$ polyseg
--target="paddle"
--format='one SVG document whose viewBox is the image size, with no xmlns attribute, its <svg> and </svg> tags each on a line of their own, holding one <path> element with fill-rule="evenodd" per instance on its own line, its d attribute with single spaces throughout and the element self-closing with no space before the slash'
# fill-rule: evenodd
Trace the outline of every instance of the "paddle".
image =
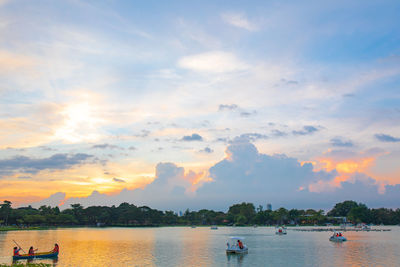
<svg viewBox="0 0 400 267">
<path fill-rule="evenodd" d="M 26 253 L 18 243 L 14 240 L 12 241 L 20 248 L 21 248 L 22 251 L 26 254 Z"/>
</svg>

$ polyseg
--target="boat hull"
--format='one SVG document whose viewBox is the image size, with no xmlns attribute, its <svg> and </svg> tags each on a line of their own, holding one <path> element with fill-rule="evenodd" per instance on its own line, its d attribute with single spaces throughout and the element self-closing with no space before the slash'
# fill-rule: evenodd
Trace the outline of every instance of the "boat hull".
<svg viewBox="0 0 400 267">
<path fill-rule="evenodd" d="M 57 257 L 59 253 L 57 251 L 56 253 L 52 252 L 44 252 L 42 253 L 35 253 L 35 255 L 31 256 L 27 255 L 29 254 L 24 254 L 17 256 L 13 256 L 13 260 L 22 260 L 27 259 L 44 258 L 53 258 Z"/>
<path fill-rule="evenodd" d="M 343 242 L 348 240 L 344 237 L 330 237 L 330 239 L 329 240 L 333 242 Z"/>
<path fill-rule="evenodd" d="M 246 253 L 248 252 L 248 248 L 245 248 L 241 249 L 226 249 L 226 253 L 229 254 L 241 254 Z"/>
</svg>

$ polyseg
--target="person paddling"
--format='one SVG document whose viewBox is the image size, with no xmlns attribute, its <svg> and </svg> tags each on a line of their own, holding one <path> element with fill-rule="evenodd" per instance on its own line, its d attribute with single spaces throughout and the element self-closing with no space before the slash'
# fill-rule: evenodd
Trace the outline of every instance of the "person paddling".
<svg viewBox="0 0 400 267">
<path fill-rule="evenodd" d="M 34 252 L 38 250 L 39 249 L 34 249 L 33 246 L 31 246 L 28 252 L 28 256 L 34 256 Z"/>
<path fill-rule="evenodd" d="M 238 241 L 238 245 L 240 249 L 243 249 L 243 244 L 239 239 Z"/>
<path fill-rule="evenodd" d="M 52 252 L 54 253 L 58 253 L 59 251 L 59 245 L 56 243 L 54 248 Z"/>
<path fill-rule="evenodd" d="M 13 256 L 20 256 L 19 252 L 21 249 L 22 248 L 14 247 L 13 252 Z"/>
</svg>

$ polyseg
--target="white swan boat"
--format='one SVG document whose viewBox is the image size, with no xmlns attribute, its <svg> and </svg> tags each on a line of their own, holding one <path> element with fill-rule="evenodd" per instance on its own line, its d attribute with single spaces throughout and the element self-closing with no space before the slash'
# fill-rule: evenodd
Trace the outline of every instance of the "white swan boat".
<svg viewBox="0 0 400 267">
<path fill-rule="evenodd" d="M 286 235 L 287 233 L 286 228 L 284 227 L 277 227 L 276 230 L 275 234 L 276 233 L 278 235 Z"/>
<path fill-rule="evenodd" d="M 241 254 L 249 252 L 247 246 L 242 243 L 244 242 L 242 242 L 244 238 L 240 237 L 230 237 L 230 239 L 227 243 L 226 253 L 231 254 Z"/>
<path fill-rule="evenodd" d="M 329 239 L 330 241 L 335 242 L 342 242 L 347 241 L 346 236 L 345 238 L 341 232 L 334 232 L 334 233 Z"/>
</svg>

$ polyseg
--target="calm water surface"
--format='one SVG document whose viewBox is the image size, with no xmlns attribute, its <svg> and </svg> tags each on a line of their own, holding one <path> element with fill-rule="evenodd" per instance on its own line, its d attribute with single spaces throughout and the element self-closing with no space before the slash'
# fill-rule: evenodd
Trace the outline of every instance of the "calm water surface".
<svg viewBox="0 0 400 267">
<path fill-rule="evenodd" d="M 345 235 L 349 241 L 342 244 L 337 244 L 329 241 L 330 232 L 301 232 L 288 230 L 287 236 L 275 236 L 275 229 L 270 227 L 221 227 L 217 230 L 212 230 L 208 227 L 199 227 L 195 228 L 185 227 L 139 228 L 84 228 L 49 230 L 0 232 L 0 263 L 12 264 L 12 250 L 15 239 L 26 251 L 31 245 L 43 252 L 53 248 L 55 241 L 60 245 L 60 254 L 57 261 L 49 260 L 34 260 L 40 262 L 49 263 L 55 266 L 226 266 L 400 266 L 400 227 L 394 225 L 391 232 L 346 232 Z M 227 256 L 225 252 L 226 243 L 229 236 L 242 236 L 249 249 L 248 254 Z"/>
</svg>

